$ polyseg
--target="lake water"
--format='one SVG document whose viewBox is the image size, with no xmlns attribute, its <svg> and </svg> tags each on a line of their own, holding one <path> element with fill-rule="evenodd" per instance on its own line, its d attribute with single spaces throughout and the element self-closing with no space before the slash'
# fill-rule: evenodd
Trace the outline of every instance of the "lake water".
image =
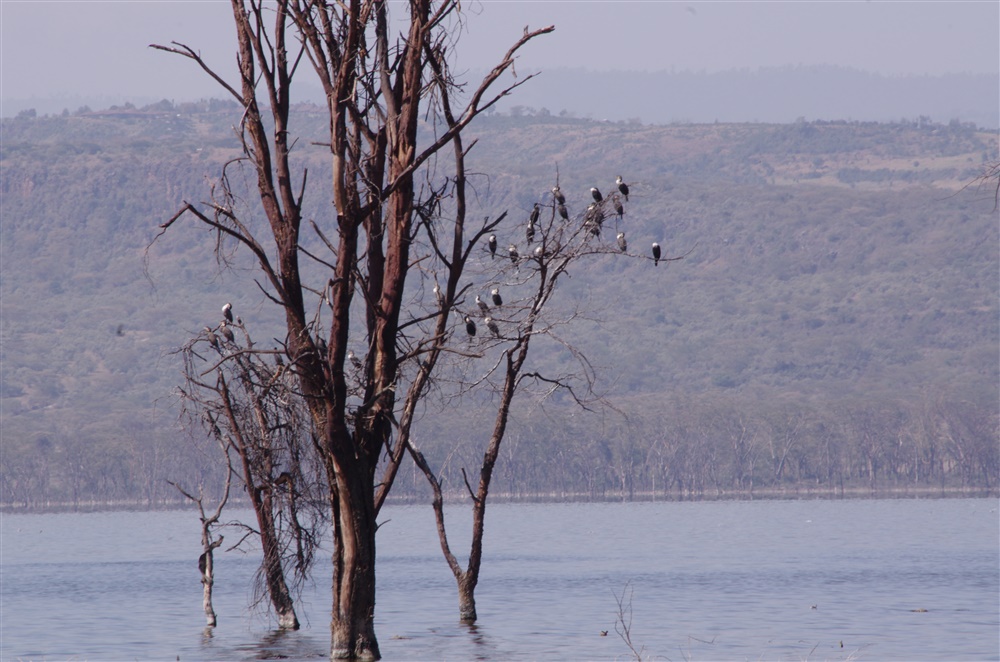
<svg viewBox="0 0 1000 662">
<path fill-rule="evenodd" d="M 619 595 L 631 609 L 631 639 L 644 658 L 665 660 L 1000 660 L 1000 519 L 997 499 L 886 500 L 521 504 L 493 504 L 487 515 L 486 553 L 478 593 L 479 623 L 471 628 L 458 623 L 454 581 L 440 553 L 429 506 L 386 506 L 379 535 L 377 633 L 385 660 L 627 660 L 632 653 L 615 631 Z M 194 511 L 3 515 L 0 530 L 2 597 L 0 608 L 0 657 L 4 660 L 168 660 L 323 659 L 329 651 L 329 561 L 317 568 L 316 585 L 306 589 L 298 612 L 304 629 L 287 634 L 273 631 L 267 617 L 248 608 L 248 583 L 258 561 L 253 554 L 217 553 L 215 604 L 220 626 L 206 631 L 196 561 L 200 551 L 199 525 Z M 456 506 L 448 511 L 449 523 L 467 546 L 468 510 Z"/>
</svg>

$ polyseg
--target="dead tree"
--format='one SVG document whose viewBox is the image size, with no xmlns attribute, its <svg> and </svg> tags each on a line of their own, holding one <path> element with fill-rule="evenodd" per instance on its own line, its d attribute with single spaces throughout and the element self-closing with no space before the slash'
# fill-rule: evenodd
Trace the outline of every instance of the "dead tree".
<svg viewBox="0 0 1000 662">
<path fill-rule="evenodd" d="M 214 573 L 214 552 L 223 542 L 224 536 L 214 537 L 213 530 L 218 525 L 223 510 L 227 502 L 230 493 L 232 473 L 228 464 L 228 451 L 223 447 L 222 451 L 227 460 L 225 464 L 226 477 L 223 492 L 215 509 L 211 515 L 206 515 L 204 504 L 205 493 L 201 489 L 197 498 L 176 483 L 170 482 L 184 496 L 195 503 L 198 507 L 202 533 L 201 538 L 203 551 L 198 560 L 198 566 L 203 586 L 203 606 L 206 617 L 206 627 L 217 627 L 217 617 L 213 603 Z"/>
<path fill-rule="evenodd" d="M 459 1 L 410 0 L 408 24 L 394 35 L 386 0 L 350 0 L 337 4 L 310 0 L 231 0 L 238 41 L 238 83 L 232 85 L 184 44 L 155 47 L 190 58 L 212 76 L 244 109 L 237 132 L 243 143 L 243 156 L 224 170 L 209 202 L 185 205 L 162 226 L 164 231 L 186 215 L 215 230 L 220 246 L 234 243 L 250 251 L 263 274 L 262 290 L 283 311 L 289 365 L 311 416 L 318 450 L 326 472 L 334 544 L 331 658 L 379 658 L 374 628 L 376 515 L 391 487 L 403 454 L 412 413 L 451 331 L 449 311 L 460 294 L 460 279 L 467 255 L 480 236 L 465 229 L 465 210 L 458 191 L 465 187 L 461 134 L 473 119 L 532 76 L 523 76 L 495 93 L 493 85 L 513 67 L 515 53 L 533 38 L 554 29 L 527 30 L 472 92 L 461 111 L 452 115 L 451 102 L 456 86 L 445 52 L 462 18 Z M 290 100 L 293 81 L 302 63 L 310 64 L 326 94 L 329 125 L 328 149 L 332 160 L 330 217 L 311 222 L 313 251 L 307 248 L 302 205 L 308 173 L 293 160 L 294 135 Z M 227 173 L 245 163 L 254 174 L 261 211 L 268 224 L 269 237 L 256 236 L 238 209 L 242 191 L 234 191 Z M 429 314 L 420 296 L 428 279 L 444 284 L 441 305 Z M 442 167 L 433 157 L 449 144 L 454 147 L 455 165 L 444 175 L 431 168 Z M 418 125 L 427 116 L 442 120 L 426 143 L 418 142 Z M 456 202 L 448 219 L 440 217 L 438 200 L 454 194 Z M 327 273 L 311 284 L 300 259 Z M 363 364 L 355 370 L 347 357 L 355 348 L 365 353 Z M 429 320 L 436 320 L 430 333 L 419 337 L 412 335 Z M 356 324 L 353 305 L 356 295 L 363 314 Z M 311 311 L 330 306 L 327 321 Z M 433 275 L 422 265 L 435 264 Z"/>
<path fill-rule="evenodd" d="M 293 588 L 308 578 L 324 521 L 323 473 L 313 453 L 311 418 L 295 388 L 296 382 L 281 360 L 281 351 L 264 352 L 256 349 L 244 322 L 237 316 L 235 323 L 221 322 L 218 328 L 209 327 L 182 348 L 185 382 L 180 390 L 187 412 L 202 423 L 210 436 L 224 450 L 227 462 L 227 493 L 231 474 L 239 476 L 257 521 L 252 524 L 236 522 L 246 532 L 236 546 L 252 536 L 260 541 L 263 559 L 258 576 L 261 600 L 268 599 L 281 629 L 298 629 L 299 623 L 294 607 Z"/>
<path fill-rule="evenodd" d="M 685 257 L 645 256 L 628 252 L 623 233 L 610 232 L 612 204 L 621 205 L 618 198 L 595 196 L 584 212 L 571 219 L 565 212 L 557 180 L 551 201 L 545 201 L 549 209 L 547 221 L 541 222 L 535 210 L 527 219 L 527 230 L 522 229 L 523 219 L 515 219 L 495 229 L 503 237 L 526 237 L 526 244 L 517 240 L 509 246 L 507 260 L 484 260 L 487 268 L 500 264 L 503 268 L 482 274 L 486 289 L 499 298 L 477 302 L 478 310 L 462 311 L 465 319 L 483 315 L 483 335 L 467 353 L 488 357 L 476 364 L 484 371 L 459 387 L 464 391 L 485 388 L 496 395 L 497 405 L 492 431 L 480 466 L 478 484 L 473 488 L 463 470 L 463 476 L 472 504 L 472 536 L 467 565 L 464 569 L 451 549 L 444 518 L 442 479 L 411 439 L 407 448 L 432 489 L 432 502 L 442 552 L 457 581 L 460 619 L 468 623 L 477 620 L 475 593 L 481 568 L 486 509 L 492 476 L 505 435 L 515 394 L 525 385 L 532 386 L 531 393 L 541 401 L 556 392 L 568 393 L 577 406 L 588 409 L 599 400 L 593 390 L 595 374 L 586 356 L 556 332 L 579 316 L 579 311 L 550 310 L 559 280 L 573 268 L 604 254 L 656 261 L 675 261 Z M 577 373 L 554 376 L 524 369 L 534 340 L 550 342 L 570 352 L 580 369 Z M 495 239 L 490 239 L 491 256 Z M 499 292 L 502 286 L 508 298 Z"/>
</svg>

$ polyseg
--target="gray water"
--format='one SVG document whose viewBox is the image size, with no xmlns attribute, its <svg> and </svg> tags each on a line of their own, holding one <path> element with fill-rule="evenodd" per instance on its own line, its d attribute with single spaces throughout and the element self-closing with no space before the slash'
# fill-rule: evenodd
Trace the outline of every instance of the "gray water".
<svg viewBox="0 0 1000 662">
<path fill-rule="evenodd" d="M 486 554 L 478 593 L 479 623 L 473 627 L 458 624 L 454 581 L 440 553 L 429 506 L 394 506 L 384 509 L 379 534 L 377 633 L 386 660 L 626 660 L 633 654 L 619 635 L 619 597 L 631 612 L 630 639 L 646 659 L 680 660 L 1000 660 L 1000 518 L 996 499 L 944 499 L 940 500 L 893 500 L 531 504 L 492 505 L 487 515 Z M 0 530 L 0 659 L 167 660 L 322 659 L 329 652 L 329 561 L 317 569 L 315 586 L 306 587 L 299 612 L 303 630 L 277 633 L 265 614 L 248 608 L 248 582 L 258 561 L 255 554 L 217 553 L 215 602 L 220 627 L 205 630 L 196 560 L 200 552 L 199 525 L 195 511 L 3 515 Z M 449 524 L 457 528 L 454 549 L 467 548 L 468 510 L 456 507 L 448 511 Z"/>
</svg>

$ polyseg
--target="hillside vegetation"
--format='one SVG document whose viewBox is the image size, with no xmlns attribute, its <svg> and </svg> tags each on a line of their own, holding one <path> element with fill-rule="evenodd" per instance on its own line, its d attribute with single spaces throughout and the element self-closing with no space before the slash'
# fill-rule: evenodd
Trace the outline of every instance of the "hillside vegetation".
<svg viewBox="0 0 1000 662">
<path fill-rule="evenodd" d="M 609 406 L 587 414 L 558 399 L 521 403 L 499 478 L 507 492 L 603 494 L 652 490 L 719 491 L 802 486 L 997 486 L 1000 364 L 998 225 L 992 189 L 971 184 L 997 158 L 997 135 L 960 123 L 825 123 L 649 126 L 552 117 L 493 116 L 475 125 L 472 180 L 483 215 L 508 211 L 518 231 L 534 201 L 546 203 L 557 175 L 572 213 L 582 213 L 592 184 L 610 194 L 619 172 L 633 188 L 622 225 L 633 251 L 646 251 L 653 240 L 684 260 L 659 265 L 604 256 L 563 283 L 560 304 L 585 315 L 562 333 L 588 356 Z M 173 499 L 167 479 L 209 480 L 213 468 L 181 424 L 173 391 L 180 379 L 179 358 L 171 352 L 203 327 L 218 322 L 220 304 L 230 300 L 243 318 L 277 335 L 281 320 L 251 280 L 247 255 L 223 255 L 236 273 L 225 271 L 214 256 L 214 236 L 191 224 L 147 246 L 184 200 L 207 200 L 223 163 L 239 155 L 232 128 L 239 114 L 222 102 L 175 106 L 165 102 L 155 106 L 2 121 L 2 346 L 2 503 Z M 455 469 L 474 463 L 486 433 L 468 423 L 489 416 L 488 402 L 428 403 L 421 425 L 424 451 Z M 302 107 L 296 148 L 309 168 L 307 194 L 312 219 L 323 228 L 331 223 L 322 111 Z M 536 353 L 537 368 L 559 370 L 572 363 L 563 351 Z M 416 479 L 400 491 L 422 489 Z"/>
</svg>

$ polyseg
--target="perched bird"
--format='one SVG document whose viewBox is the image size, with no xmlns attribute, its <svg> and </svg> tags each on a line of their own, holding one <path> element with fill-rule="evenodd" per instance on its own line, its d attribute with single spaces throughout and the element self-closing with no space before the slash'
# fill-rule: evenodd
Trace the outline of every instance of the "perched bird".
<svg viewBox="0 0 1000 662">
<path fill-rule="evenodd" d="M 537 259 L 541 259 L 543 256 L 543 247 L 540 245 L 534 249 L 534 255 Z"/>
<path fill-rule="evenodd" d="M 227 302 L 222 306 L 222 310 L 224 317 L 227 322 L 233 322 L 232 307 L 231 303 Z"/>
<path fill-rule="evenodd" d="M 629 188 L 627 184 L 623 180 L 622 175 L 617 175 L 616 182 L 618 189 L 624 197 L 626 202 L 628 200 L 629 192 Z"/>
<path fill-rule="evenodd" d="M 473 320 L 467 315 L 464 318 L 467 334 L 471 337 L 476 335 L 476 326 Z"/>
<path fill-rule="evenodd" d="M 526 239 L 528 244 L 532 244 L 535 234 L 535 226 L 533 222 L 529 221 L 529 223 L 526 229 Z"/>
<path fill-rule="evenodd" d="M 438 284 L 435 284 L 433 291 L 437 302 L 439 306 L 442 306 L 444 302 L 444 298 L 442 293 Z"/>
<path fill-rule="evenodd" d="M 511 244 L 508 249 L 508 252 L 512 263 L 516 265 L 519 258 L 519 254 L 515 244 Z"/>
<path fill-rule="evenodd" d="M 498 288 L 493 288 L 491 291 L 492 300 L 495 306 L 501 306 L 503 302 Z"/>
<path fill-rule="evenodd" d="M 488 314 L 490 309 L 487 303 L 481 299 L 479 295 L 475 296 L 475 301 L 480 310 L 485 314 Z"/>
<path fill-rule="evenodd" d="M 326 341 L 322 336 L 318 336 L 317 341 L 317 348 L 319 352 L 321 358 L 325 360 L 328 353 L 328 346 Z"/>
<path fill-rule="evenodd" d="M 590 191 L 593 198 L 598 203 L 602 201 L 603 197 L 599 189 L 595 187 L 591 187 Z"/>
<path fill-rule="evenodd" d="M 560 216 L 564 221 L 569 219 L 567 207 L 563 203 L 559 203 L 557 209 Z"/>
<path fill-rule="evenodd" d="M 490 317 L 486 317 L 484 320 L 488 328 L 494 337 L 500 338 L 500 334 L 498 326 Z"/>
<path fill-rule="evenodd" d="M 356 370 L 360 370 L 362 367 L 362 363 L 358 357 L 354 354 L 353 350 L 348 350 L 347 354 L 347 358 L 351 363 Z"/>
<path fill-rule="evenodd" d="M 624 232 L 619 232 L 617 235 L 617 244 L 621 252 L 627 252 L 627 243 Z"/>
<path fill-rule="evenodd" d="M 599 236 L 601 231 L 603 220 L 603 213 L 597 203 L 591 203 L 588 208 L 584 218 L 584 226 L 592 236 Z"/>
<path fill-rule="evenodd" d="M 491 254 L 491 258 L 495 258 L 497 247 L 497 239 L 495 234 L 492 234 L 488 239 L 488 247 Z"/>
<path fill-rule="evenodd" d="M 219 347 L 219 341 L 217 336 L 210 327 L 206 326 L 204 329 L 205 333 L 210 344 L 213 348 L 218 349 Z"/>
<path fill-rule="evenodd" d="M 657 242 L 653 242 L 652 247 L 652 252 L 654 260 L 654 266 L 658 265 L 658 263 L 661 257 L 661 250 L 660 246 Z"/>
<path fill-rule="evenodd" d="M 613 205 L 619 220 L 621 220 L 623 216 L 624 212 L 623 206 L 621 202 L 620 198 L 617 194 L 613 196 Z"/>
<path fill-rule="evenodd" d="M 529 225 L 533 226 L 538 221 L 540 214 L 540 209 L 538 203 L 534 203 L 534 205 L 529 217 Z"/>
<path fill-rule="evenodd" d="M 552 192 L 554 198 L 558 205 L 565 205 L 565 196 L 561 192 L 560 188 L 557 184 L 557 186 L 553 187 Z"/>
<path fill-rule="evenodd" d="M 235 338 L 233 332 L 229 328 L 226 321 L 224 321 L 220 324 L 219 331 L 225 339 L 227 341 L 231 343 L 235 343 Z"/>
</svg>

